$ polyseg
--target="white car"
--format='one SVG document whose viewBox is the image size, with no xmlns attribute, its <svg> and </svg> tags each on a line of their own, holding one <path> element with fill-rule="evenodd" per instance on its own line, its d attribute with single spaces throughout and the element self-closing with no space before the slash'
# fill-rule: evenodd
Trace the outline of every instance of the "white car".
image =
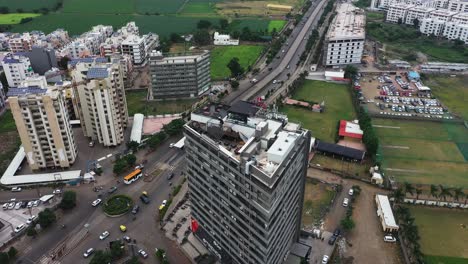
<svg viewBox="0 0 468 264">
<path fill-rule="evenodd" d="M 279 81 L 275 80 L 272 80 L 274 81 L 271 83 L 275 84 Z"/>
<path fill-rule="evenodd" d="M 59 189 L 57 189 L 53 191 L 53 194 L 60 194 L 63 192 Z"/>
<path fill-rule="evenodd" d="M 138 250 L 138 252 L 142 257 L 146 259 L 148 256 L 148 255 L 143 249 L 139 249 L 141 250 Z"/>
<path fill-rule="evenodd" d="M 30 224 L 35 220 L 36 220 L 37 216 L 35 215 L 31 215 L 33 216 L 29 217 L 26 223 L 29 225 Z"/>
<path fill-rule="evenodd" d="M 9 205 L 9 203 L 4 203 L 3 206 L 3 210 L 7 210 Z"/>
<path fill-rule="evenodd" d="M 33 206 L 36 207 L 39 205 L 40 201 L 41 200 L 36 200 L 33 202 Z"/>
<path fill-rule="evenodd" d="M 351 197 L 352 196 L 354 192 L 353 188 L 351 188 L 348 193 Z"/>
<path fill-rule="evenodd" d="M 392 243 L 396 242 L 396 238 L 390 235 L 386 235 L 385 237 L 384 235 L 384 242 L 388 242 Z"/>
<path fill-rule="evenodd" d="M 173 148 L 175 143 L 170 143 L 169 147 L 172 148 Z"/>
<path fill-rule="evenodd" d="M 103 240 L 107 238 L 110 234 L 108 231 L 104 231 L 99 237 L 100 240 Z"/>
<path fill-rule="evenodd" d="M 21 208 L 22 204 L 22 202 L 17 202 L 14 208 L 17 210 Z"/>
<path fill-rule="evenodd" d="M 328 255 L 324 255 L 322 259 L 322 264 L 327 264 L 329 260 L 329 256 Z"/>
<path fill-rule="evenodd" d="M 90 248 L 83 254 L 84 258 L 86 258 L 93 254 L 94 252 L 94 248 Z"/>
<path fill-rule="evenodd" d="M 100 199 L 98 199 L 92 202 L 92 206 L 95 207 L 101 203 L 103 201 Z"/>
<path fill-rule="evenodd" d="M 163 200 L 162 202 L 162 206 L 166 206 L 167 202 L 167 200 Z"/>
<path fill-rule="evenodd" d="M 26 225 L 24 224 L 20 224 L 20 225 L 16 227 L 14 231 L 16 232 L 14 233 L 17 233 L 21 231 L 26 228 Z"/>
<path fill-rule="evenodd" d="M 22 190 L 22 188 L 20 187 L 14 187 L 10 190 L 13 192 L 21 192 Z"/>
<path fill-rule="evenodd" d="M 17 203 L 13 202 L 10 202 L 8 206 L 8 210 L 9 208 L 10 210 L 14 208 L 15 208 L 15 204 Z"/>
<path fill-rule="evenodd" d="M 349 204 L 349 199 L 348 198 L 344 198 L 342 206 L 343 205 L 345 207 L 347 207 Z"/>
<path fill-rule="evenodd" d="M 29 201 L 27 204 L 27 207 L 30 208 L 33 206 L 33 201 Z"/>
</svg>

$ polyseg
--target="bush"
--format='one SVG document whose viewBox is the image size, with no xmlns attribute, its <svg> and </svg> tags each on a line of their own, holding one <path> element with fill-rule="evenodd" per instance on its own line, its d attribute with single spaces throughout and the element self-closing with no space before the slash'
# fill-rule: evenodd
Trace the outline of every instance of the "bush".
<svg viewBox="0 0 468 264">
<path fill-rule="evenodd" d="M 160 210 L 159 211 L 159 215 L 160 221 L 163 221 L 165 214 L 166 214 L 168 209 L 172 202 L 172 199 L 168 199 L 170 200 L 167 200 L 166 206 L 165 206 Z"/>
<path fill-rule="evenodd" d="M 65 193 L 64 191 L 63 197 L 59 205 L 59 207 L 65 210 L 71 209 L 75 207 L 76 205 L 76 193 L 73 191 L 66 191 Z"/>
<path fill-rule="evenodd" d="M 27 236 L 31 236 L 33 237 L 37 235 L 37 233 L 36 229 L 32 226 L 30 226 L 27 230 Z"/>
<path fill-rule="evenodd" d="M 176 186 L 172 192 L 172 195 L 173 197 L 177 195 L 179 192 L 182 186 L 183 185 L 179 185 L 177 186 Z"/>
<path fill-rule="evenodd" d="M 129 196 L 123 195 L 115 195 L 111 197 L 104 203 L 103 209 L 106 214 L 111 215 L 120 215 L 126 213 L 131 209 L 133 205 L 133 201 Z"/>
<path fill-rule="evenodd" d="M 11 246 L 8 252 L 9 259 L 11 260 L 16 257 L 16 256 L 18 252 L 16 248 L 12 246 L 12 248 Z"/>
<path fill-rule="evenodd" d="M 47 208 L 38 214 L 38 221 L 41 227 L 41 228 L 45 229 L 50 226 L 50 225 L 56 221 L 56 216 L 54 212 L 48 208 Z"/>
</svg>

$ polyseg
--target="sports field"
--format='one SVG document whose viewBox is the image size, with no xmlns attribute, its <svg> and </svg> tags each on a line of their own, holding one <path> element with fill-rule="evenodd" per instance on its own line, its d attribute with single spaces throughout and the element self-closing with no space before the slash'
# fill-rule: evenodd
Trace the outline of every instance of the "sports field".
<svg viewBox="0 0 468 264">
<path fill-rule="evenodd" d="M 347 85 L 332 83 L 321 81 L 309 81 L 308 79 L 303 87 L 297 89 L 292 97 L 299 100 L 301 99 L 319 103 L 323 101 L 325 102 L 325 109 L 324 113 L 317 113 L 306 109 L 293 106 L 282 106 L 281 111 L 288 115 L 289 121 L 302 123 L 303 127 L 310 130 L 312 133 L 312 137 L 328 142 L 334 143 L 337 130 L 338 121 L 342 119 L 347 120 L 352 120 L 356 118 L 356 114 L 352 105 L 351 97 Z"/>
<path fill-rule="evenodd" d="M 468 156 L 467 149 L 462 149 L 468 142 L 468 130 L 462 124 L 415 121 L 394 120 L 386 119 L 373 119 L 373 124 L 380 139 L 382 161 L 388 175 L 394 176 L 398 181 L 406 181 L 417 184 L 440 184 L 453 187 L 468 187 L 468 161 L 467 163 Z"/>
<path fill-rule="evenodd" d="M 427 79 L 424 80 L 424 83 L 431 88 L 432 92 L 444 105 L 448 107 L 451 112 L 461 117 L 465 120 L 468 120 L 468 106 L 467 102 L 468 98 L 468 76 L 464 75 L 458 75 L 455 77 L 451 77 L 447 75 L 429 75 Z"/>
<path fill-rule="evenodd" d="M 422 252 L 426 255 L 426 262 L 432 264 L 449 264 L 468 263 L 468 211 L 464 210 L 455 210 L 443 208 L 434 208 L 415 206 L 410 207 L 411 215 L 415 218 L 415 222 L 418 227 L 421 238 L 420 243 Z"/>
<path fill-rule="evenodd" d="M 28 13 L 11 13 L 9 14 L 1 14 L 0 17 L 0 24 L 3 25 L 9 25 L 16 24 L 20 23 L 23 18 L 32 18 L 40 16 L 42 14 Z"/>
<path fill-rule="evenodd" d="M 273 20 L 269 22 L 268 27 L 268 32 L 271 33 L 275 28 L 277 32 L 278 32 L 282 30 L 286 23 L 286 21 L 284 20 Z"/>
<path fill-rule="evenodd" d="M 216 46 L 211 52 L 211 73 L 212 79 L 222 79 L 230 77 L 230 71 L 227 65 L 232 58 L 237 57 L 242 67 L 247 70 L 248 66 L 253 64 L 257 59 L 261 53 L 265 46 L 257 45 L 240 45 L 238 46 Z"/>
</svg>

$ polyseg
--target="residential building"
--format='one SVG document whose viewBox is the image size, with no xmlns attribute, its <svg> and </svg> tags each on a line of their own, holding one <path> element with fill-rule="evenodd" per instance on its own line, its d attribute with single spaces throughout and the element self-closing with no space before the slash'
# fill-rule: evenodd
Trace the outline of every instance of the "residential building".
<svg viewBox="0 0 468 264">
<path fill-rule="evenodd" d="M 122 54 L 126 54 L 131 56 L 133 63 L 134 64 L 139 65 L 145 62 L 146 56 L 145 44 L 144 39 L 136 35 L 132 35 L 125 39 L 121 44 L 121 50 Z"/>
<path fill-rule="evenodd" d="M 158 99 L 179 98 L 189 98 L 198 97 L 209 89 L 211 84 L 210 65 L 210 53 L 206 51 L 202 53 L 189 55 L 173 55 L 163 56 L 162 53 L 154 51 L 150 55 L 150 69 L 152 98 L 158 100 Z"/>
<path fill-rule="evenodd" d="M 445 0 L 371 0 L 371 4 L 370 7 L 376 9 L 387 10 L 391 5 L 400 4 L 405 4 L 418 6 L 422 7 L 426 7 L 435 8 L 439 6 L 444 4 L 441 2 Z"/>
<path fill-rule="evenodd" d="M 9 48 L 10 51 L 14 53 L 19 52 L 29 51 L 35 43 L 35 38 L 28 33 L 25 33 L 21 34 L 16 34 L 10 37 L 8 42 Z"/>
<path fill-rule="evenodd" d="M 361 59 L 363 51 L 365 39 L 365 15 L 362 10 L 349 3 L 342 3 L 337 6 L 336 10 L 337 14 L 333 20 L 328 30 L 325 40 L 325 49 L 324 64 L 328 66 L 335 66 L 361 63 Z"/>
<path fill-rule="evenodd" d="M 451 21 L 452 17 L 457 13 L 447 10 L 435 10 L 430 12 L 427 18 L 421 20 L 419 29 L 422 34 L 429 35 L 440 36 L 443 34 L 446 23 L 446 22 Z"/>
<path fill-rule="evenodd" d="M 447 9 L 454 12 L 463 12 L 467 13 L 468 11 L 468 0 L 449 0 L 447 4 Z"/>
<path fill-rule="evenodd" d="M 34 46 L 30 51 L 22 52 L 20 53 L 21 55 L 29 58 L 33 71 L 38 74 L 42 75 L 49 70 L 53 68 L 57 68 L 57 60 L 55 54 L 55 50 L 51 49 L 39 47 Z"/>
<path fill-rule="evenodd" d="M 3 87 L 3 86 L 0 82 L 0 115 L 3 114 L 4 109 L 5 111 L 6 105 L 6 97 Z"/>
<path fill-rule="evenodd" d="M 239 39 L 231 39 L 230 35 L 226 34 L 220 34 L 217 32 L 215 32 L 214 35 L 214 45 L 239 45 Z"/>
<path fill-rule="evenodd" d="M 459 22 L 446 22 L 445 25 L 444 30 L 442 34 L 445 38 L 453 40 L 457 39 L 462 41 L 466 44 L 468 44 L 468 24 L 462 24 Z"/>
<path fill-rule="evenodd" d="M 85 57 L 93 55 L 96 55 L 100 53 L 100 46 L 113 32 L 112 26 L 97 25 L 93 27 L 90 31 L 84 33 L 78 38 L 64 47 L 63 49 L 59 51 L 59 57 L 65 57 L 76 58 Z"/>
<path fill-rule="evenodd" d="M 78 62 L 72 72 L 72 77 L 76 84 L 74 88 L 74 94 L 82 128 L 85 136 L 90 138 L 106 146 L 115 146 L 124 142 L 124 131 L 127 125 L 128 119 L 128 115 L 123 80 L 123 71 L 120 63 L 94 63 Z"/>
<path fill-rule="evenodd" d="M 249 102 L 239 101 L 231 107 L 217 104 L 206 106 L 192 113 L 190 122 L 184 125 L 188 183 L 191 205 L 192 231 L 222 263 L 245 263 L 274 264 L 283 263 L 289 252 L 291 245 L 298 240 L 301 224 L 301 218 L 304 195 L 304 186 L 310 148 L 310 132 L 301 128 L 299 124 L 290 123 L 284 115 L 274 112 L 259 111 L 257 106 Z"/>
<path fill-rule="evenodd" d="M 414 25 L 416 18 L 419 22 L 420 25 L 421 20 L 428 17 L 430 12 L 434 11 L 436 9 L 430 8 L 428 8 L 417 6 L 412 7 L 414 8 L 408 9 L 406 17 L 404 21 L 404 23 L 410 25 Z"/>
<path fill-rule="evenodd" d="M 23 56 L 17 55 L 7 54 L 9 55 L 5 56 L 2 62 L 2 66 L 4 70 L 7 80 L 9 87 L 15 87 L 20 85 L 22 81 L 28 77 L 33 75 L 34 73 L 32 69 L 31 64 L 29 58 Z"/>
<path fill-rule="evenodd" d="M 386 22 L 397 23 L 405 23 L 405 21 L 408 11 L 409 10 L 415 7 L 414 5 L 402 4 L 393 4 L 388 6 L 388 9 L 386 13 Z"/>
<path fill-rule="evenodd" d="M 39 87 L 31 86 L 30 87 L 10 88 L 8 92 L 9 103 L 22 144 L 25 150 L 28 163 L 32 170 L 61 167 L 62 168 L 68 168 L 73 164 L 77 156 L 77 148 L 62 94 L 60 91 L 49 89 L 43 89 Z"/>
<path fill-rule="evenodd" d="M 28 77 L 24 80 L 23 80 L 19 86 L 20 87 L 37 87 L 43 89 L 47 89 L 48 85 L 47 84 L 46 77 L 35 74 L 33 75 Z"/>
</svg>

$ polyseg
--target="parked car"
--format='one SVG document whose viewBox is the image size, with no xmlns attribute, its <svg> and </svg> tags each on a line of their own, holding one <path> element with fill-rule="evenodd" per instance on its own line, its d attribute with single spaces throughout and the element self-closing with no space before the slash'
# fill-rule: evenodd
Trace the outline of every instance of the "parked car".
<svg viewBox="0 0 468 264">
<path fill-rule="evenodd" d="M 338 227 L 337 230 L 336 228 L 333 234 L 333 236 L 338 237 L 340 235 L 341 231 Z"/>
<path fill-rule="evenodd" d="M 129 243 L 131 242 L 131 238 L 128 236 L 123 236 L 123 240 Z"/>
<path fill-rule="evenodd" d="M 166 206 L 167 202 L 167 200 L 163 200 L 162 203 L 163 206 Z"/>
<path fill-rule="evenodd" d="M 384 242 L 388 242 L 392 243 L 396 242 L 396 238 L 391 235 L 388 235 L 384 236 Z"/>
<path fill-rule="evenodd" d="M 328 255 L 324 255 L 322 259 L 322 264 L 327 264 L 329 260 L 329 256 Z"/>
<path fill-rule="evenodd" d="M 173 178 L 174 177 L 174 173 L 172 173 L 167 176 L 167 180 L 169 180 Z"/>
<path fill-rule="evenodd" d="M 10 210 L 14 208 L 15 208 L 15 204 L 17 203 L 13 202 L 10 202 L 8 206 L 8 210 L 9 208 Z"/>
<path fill-rule="evenodd" d="M 99 237 L 100 240 L 103 240 L 107 238 L 110 234 L 108 231 L 104 231 Z"/>
<path fill-rule="evenodd" d="M 9 205 L 8 203 L 4 203 L 2 207 L 3 207 L 3 210 L 7 210 Z"/>
<path fill-rule="evenodd" d="M 347 207 L 349 204 L 349 199 L 348 198 L 344 198 L 342 206 L 343 205 L 345 207 Z"/>
<path fill-rule="evenodd" d="M 148 255 L 143 249 L 139 249 L 138 252 L 142 258 L 143 257 L 145 260 L 148 256 Z"/>
<path fill-rule="evenodd" d="M 37 218 L 37 216 L 36 215 L 32 215 L 32 216 L 28 218 L 26 223 L 29 225 L 30 224 L 34 222 Z"/>
<path fill-rule="evenodd" d="M 134 205 L 134 207 L 132 209 L 132 214 L 137 214 L 139 210 L 139 205 Z"/>
<path fill-rule="evenodd" d="M 101 199 L 97 199 L 92 202 L 92 206 L 95 207 L 101 203 L 103 201 Z"/>
<path fill-rule="evenodd" d="M 89 147 L 94 147 L 94 141 L 90 141 L 89 143 Z"/>
<path fill-rule="evenodd" d="M 33 206 L 36 207 L 40 204 L 40 200 L 36 200 L 33 202 Z"/>
<path fill-rule="evenodd" d="M 336 241 L 337 237 L 335 236 L 331 236 L 329 240 L 328 239 L 328 243 L 329 245 L 333 245 Z"/>
<path fill-rule="evenodd" d="M 276 79 L 275 80 L 274 79 L 272 83 L 275 84 L 278 82 Z"/>
<path fill-rule="evenodd" d="M 114 193 L 117 189 L 117 187 L 116 186 L 112 186 L 108 191 L 109 194 Z"/>
<path fill-rule="evenodd" d="M 57 189 L 53 191 L 53 194 L 60 194 L 63 192 L 59 189 Z"/>
<path fill-rule="evenodd" d="M 25 224 L 21 224 L 14 229 L 15 233 L 19 233 L 20 232 L 26 228 L 26 225 Z"/>
<path fill-rule="evenodd" d="M 351 197 L 354 193 L 354 192 L 353 188 L 351 188 L 348 193 Z"/>
<path fill-rule="evenodd" d="M 85 259 L 86 258 L 93 254 L 94 253 L 94 249 L 93 248 L 89 248 L 83 255 Z"/>
<path fill-rule="evenodd" d="M 22 188 L 20 187 L 14 187 L 10 190 L 13 192 L 21 192 L 22 190 Z"/>
<path fill-rule="evenodd" d="M 29 201 L 27 204 L 27 208 L 31 208 L 33 205 L 33 201 Z"/>
<path fill-rule="evenodd" d="M 14 208 L 17 210 L 21 208 L 22 202 L 18 202 L 16 203 Z"/>
</svg>

